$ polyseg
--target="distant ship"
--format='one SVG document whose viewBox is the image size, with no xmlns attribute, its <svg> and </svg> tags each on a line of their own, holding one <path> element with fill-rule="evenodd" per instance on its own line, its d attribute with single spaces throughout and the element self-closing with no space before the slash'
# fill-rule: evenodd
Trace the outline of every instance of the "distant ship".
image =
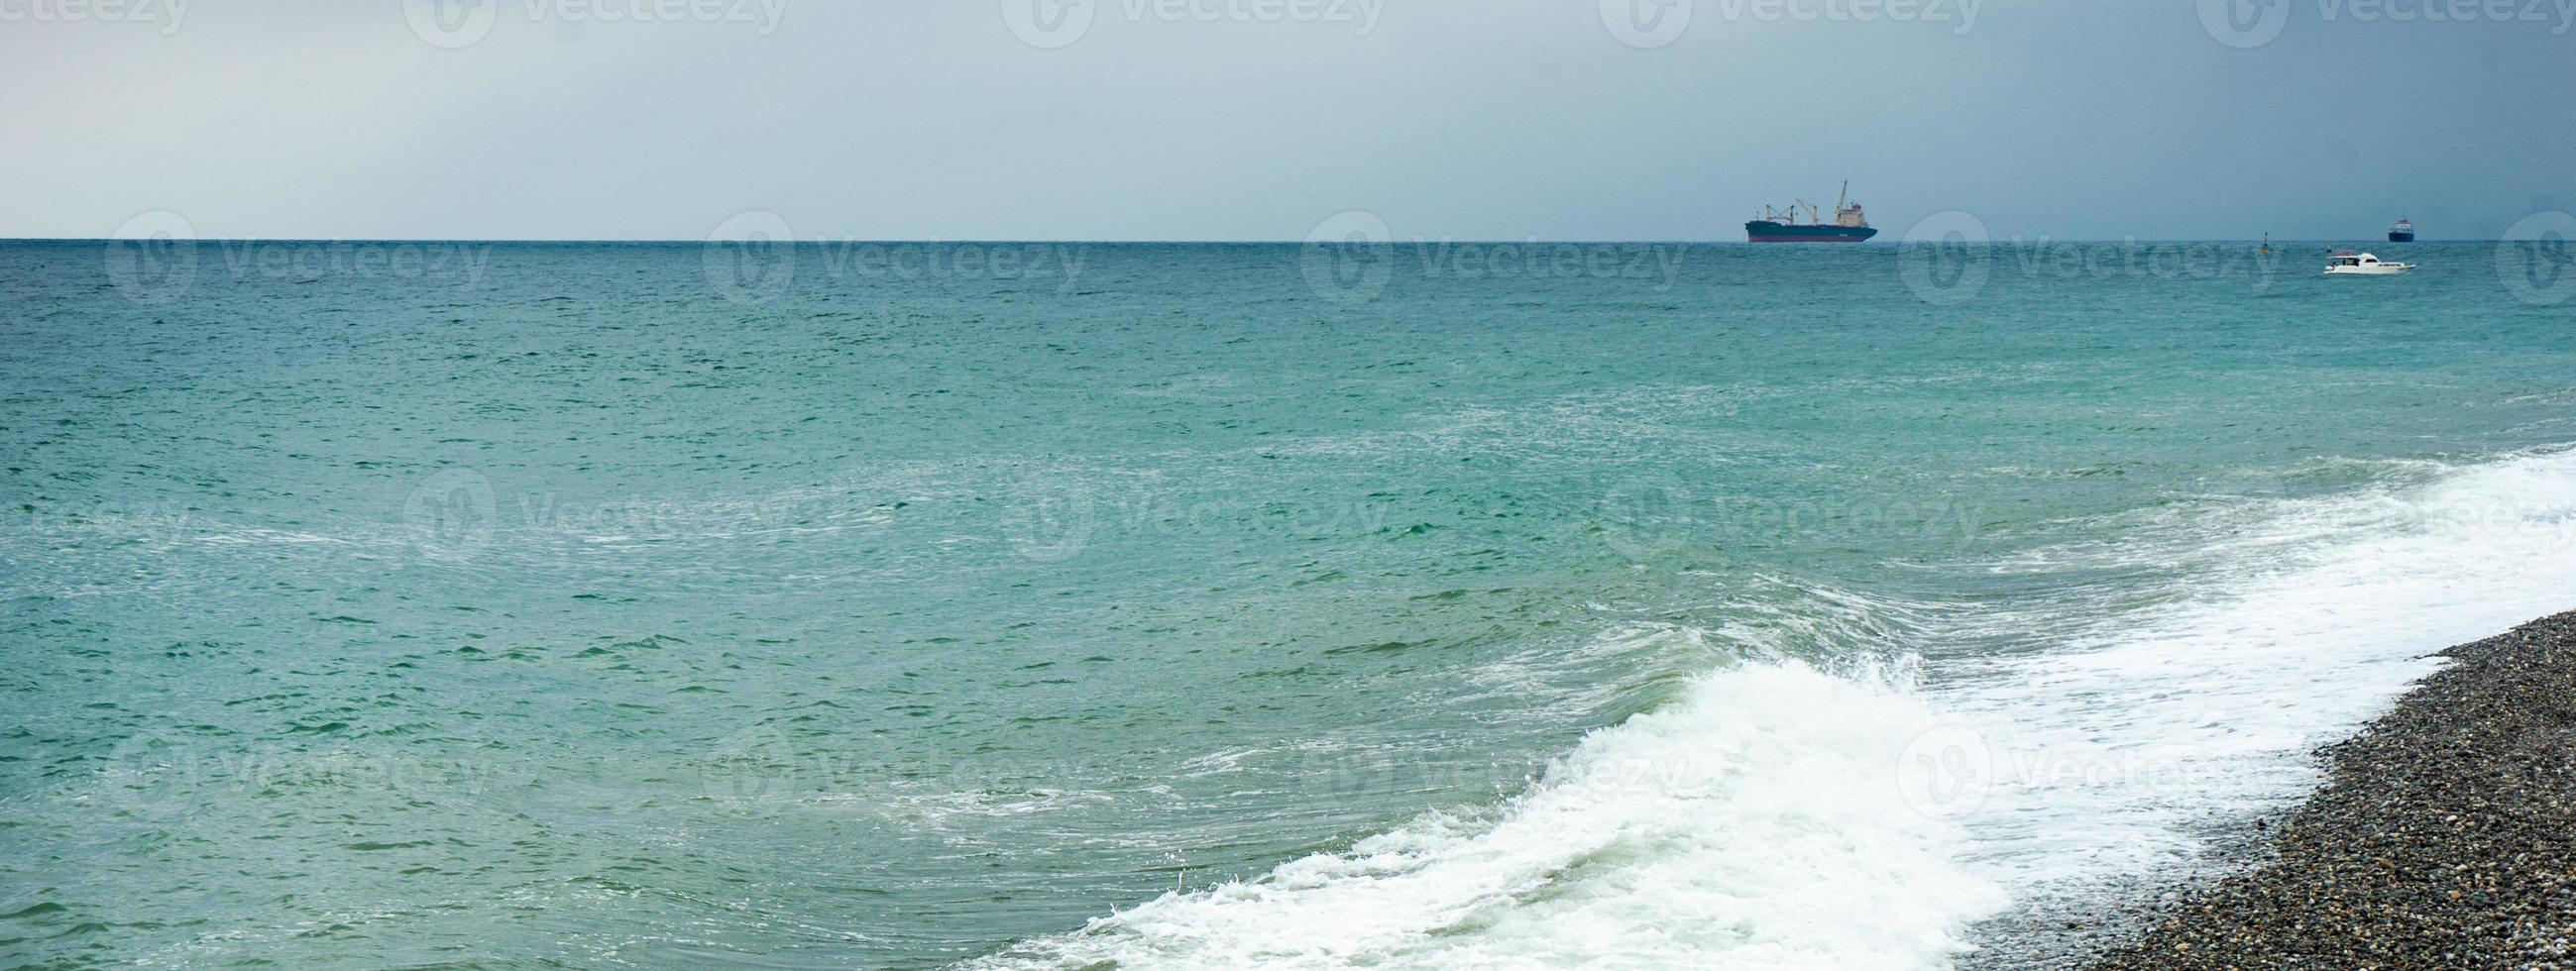
<svg viewBox="0 0 2576 971">
<path fill-rule="evenodd" d="M 2391 242 L 2411 242 L 2416 238 L 2413 224 L 2405 218 L 2401 217 L 2388 232 L 2387 239 Z"/>
<path fill-rule="evenodd" d="M 1761 216 L 1744 224 L 1748 242 L 1858 242 L 1871 239 L 1878 231 L 1868 226 L 1859 203 L 1847 203 L 1847 180 L 1835 206 L 1836 217 L 1830 225 L 1822 221 L 1816 207 L 1799 200 L 1782 215 L 1766 204 Z M 1799 206 L 1807 210 L 1808 222 L 1798 222 Z"/>
</svg>

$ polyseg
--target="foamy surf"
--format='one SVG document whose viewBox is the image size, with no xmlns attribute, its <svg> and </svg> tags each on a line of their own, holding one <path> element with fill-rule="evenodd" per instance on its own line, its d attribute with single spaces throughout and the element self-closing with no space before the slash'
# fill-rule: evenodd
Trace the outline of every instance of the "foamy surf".
<svg viewBox="0 0 2576 971">
<path fill-rule="evenodd" d="M 1895 687 L 1827 675 L 1794 660 L 1746 664 L 1700 677 L 1681 701 L 1590 734 L 1530 789 L 1486 818 L 1435 813 L 1336 853 L 1294 860 L 1257 879 L 1170 895 L 1096 921 L 1080 932 L 1032 941 L 976 967 L 1077 967 L 1112 960 L 1122 967 L 1461 967 L 1676 966 L 1817 969 L 1922 965 L 1965 948 L 1958 929 L 2004 905 L 2004 895 L 1955 860 L 1960 839 L 1952 824 L 1918 811 L 1893 781 L 1898 754 L 1940 717 Z"/>
<path fill-rule="evenodd" d="M 1164 897 L 974 963 L 973 967 L 1482 967 L 1941 968 L 1966 953 L 1975 923 L 2043 895 L 2108 891 L 2120 878 L 2169 870 L 2202 852 L 2213 822 L 2298 798 L 2314 781 L 2308 751 L 2366 721 L 2436 663 L 2429 653 L 2559 608 L 2576 583 L 2576 454 L 2552 451 L 2445 469 L 2424 482 L 2301 501 L 2238 504 L 2212 533 L 2230 548 L 2185 597 L 2123 617 L 2068 622 L 2053 649 L 1991 663 L 1916 691 L 1895 678 L 1828 674 L 1795 660 L 1749 661 L 1700 676 L 1678 702 L 1590 734 L 1532 787 L 1490 815 L 1431 814 L 1343 851 L 1291 861 L 1260 877 Z"/>
<path fill-rule="evenodd" d="M 1937 745 L 1957 794 L 1947 810 L 1969 826 L 1979 867 L 2018 892 L 2063 894 L 2188 862 L 2205 850 L 2211 821 L 2265 810 L 2302 796 L 2316 780 L 2312 749 L 2350 734 L 2441 661 L 2431 653 L 2567 608 L 2576 573 L 2576 453 L 2550 451 L 2443 469 L 2420 484 L 2376 487 L 2321 499 L 2263 503 L 2253 521 L 2213 524 L 2235 553 L 2193 583 L 2210 592 L 2088 625 L 2057 650 L 2026 656 L 1935 687 L 1926 700 L 1972 728 Z"/>
</svg>

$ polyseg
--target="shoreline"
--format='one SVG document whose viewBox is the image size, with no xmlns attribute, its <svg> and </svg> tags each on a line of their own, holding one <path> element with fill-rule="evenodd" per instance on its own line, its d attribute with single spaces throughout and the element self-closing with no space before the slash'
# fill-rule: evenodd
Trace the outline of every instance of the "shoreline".
<svg viewBox="0 0 2576 971">
<path fill-rule="evenodd" d="M 2083 964 L 2101 970 L 2269 967 L 2576 967 L 2576 611 L 2530 621 L 2503 634 L 2440 651 L 2454 662 L 2420 681 L 2351 738 L 2319 749 L 2327 778 L 2306 800 L 2283 813 L 2257 818 L 2243 835 L 2244 865 L 2204 876 L 2184 875 L 2175 890 L 2127 910 L 2124 930 L 2094 923 Z M 1988 952 L 1962 962 L 1976 967 L 2011 963 L 2023 956 Z"/>
</svg>

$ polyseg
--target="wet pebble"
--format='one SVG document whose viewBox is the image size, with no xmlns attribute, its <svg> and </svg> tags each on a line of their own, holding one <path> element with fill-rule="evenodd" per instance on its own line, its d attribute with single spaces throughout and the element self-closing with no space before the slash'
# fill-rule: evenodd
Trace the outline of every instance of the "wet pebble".
<svg viewBox="0 0 2576 971">
<path fill-rule="evenodd" d="M 2315 967 L 2576 969 L 2576 889 L 2568 873 L 2576 867 L 2576 612 L 2533 622 L 2506 634 L 2445 651 L 2455 663 L 2427 679 L 2358 735 L 2325 750 L 2331 769 L 2327 783 L 2290 817 L 2255 827 L 2271 840 L 2277 855 L 2246 873 L 2164 898 L 2154 927 L 2096 960 L 2102 969 Z"/>
</svg>

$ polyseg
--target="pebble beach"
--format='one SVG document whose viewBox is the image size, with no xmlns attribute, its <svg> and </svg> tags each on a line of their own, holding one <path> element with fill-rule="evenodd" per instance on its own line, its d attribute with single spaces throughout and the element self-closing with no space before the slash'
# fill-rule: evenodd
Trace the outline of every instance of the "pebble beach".
<svg viewBox="0 0 2576 971">
<path fill-rule="evenodd" d="M 2324 787 L 2285 818 L 2257 824 L 2269 841 L 2249 871 L 2186 891 L 2162 905 L 2145 933 L 2112 949 L 2093 965 L 2099 969 L 2198 968 L 2576 968 L 2576 614 L 2568 612 L 2442 652 L 2454 663 L 2426 680 L 2355 737 L 2321 751 L 2331 773 Z"/>
</svg>

